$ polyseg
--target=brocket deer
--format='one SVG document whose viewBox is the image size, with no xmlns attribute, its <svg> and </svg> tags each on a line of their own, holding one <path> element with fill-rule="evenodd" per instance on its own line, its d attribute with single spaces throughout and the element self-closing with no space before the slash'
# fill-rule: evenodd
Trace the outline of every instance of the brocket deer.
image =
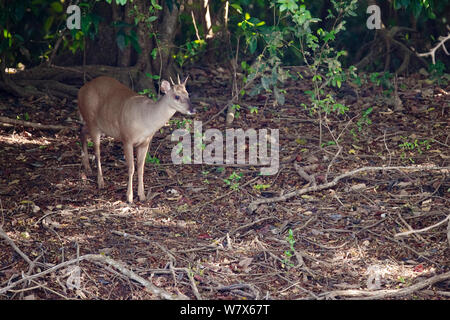
<svg viewBox="0 0 450 320">
<path fill-rule="evenodd" d="M 187 78 L 182 82 L 178 79 L 178 84 L 172 83 L 172 88 L 169 82 L 164 79 L 161 83 L 161 91 L 166 94 L 156 102 L 134 92 L 113 78 L 102 76 L 87 83 L 78 91 L 78 105 L 81 116 L 84 121 L 80 136 L 82 145 L 82 163 L 87 173 L 92 173 L 89 163 L 87 144 L 88 133 L 93 140 L 98 172 L 97 179 L 98 188 L 103 189 L 104 185 L 100 157 L 100 137 L 102 133 L 122 141 L 128 172 L 128 183 L 126 198 L 129 203 L 133 203 L 133 177 L 135 169 L 133 148 L 136 147 L 137 159 L 138 195 L 141 202 L 145 200 L 143 180 L 144 163 L 149 145 L 154 135 L 177 111 L 189 115 L 195 113 L 185 87 Z"/>
</svg>

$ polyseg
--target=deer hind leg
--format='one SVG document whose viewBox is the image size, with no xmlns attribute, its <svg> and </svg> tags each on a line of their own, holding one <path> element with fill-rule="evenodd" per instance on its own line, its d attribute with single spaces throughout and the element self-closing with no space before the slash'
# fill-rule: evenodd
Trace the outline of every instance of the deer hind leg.
<svg viewBox="0 0 450 320">
<path fill-rule="evenodd" d="M 82 148 L 81 158 L 84 169 L 87 174 L 90 175 L 92 174 L 92 170 L 89 163 L 88 152 L 87 143 L 88 145 L 87 137 L 88 139 L 88 129 L 86 125 L 84 124 L 81 129 L 80 136 Z"/>
<path fill-rule="evenodd" d="M 100 138 L 101 134 L 100 131 L 96 130 L 91 130 L 90 133 L 92 139 L 94 144 L 95 158 L 96 156 L 98 174 L 97 175 L 97 180 L 99 190 L 104 188 L 104 182 L 101 165 L 100 150 Z"/>
</svg>

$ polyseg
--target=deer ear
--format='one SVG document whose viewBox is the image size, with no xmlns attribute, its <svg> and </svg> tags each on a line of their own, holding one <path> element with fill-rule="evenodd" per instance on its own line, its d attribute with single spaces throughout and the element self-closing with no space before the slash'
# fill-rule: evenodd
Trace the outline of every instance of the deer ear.
<svg viewBox="0 0 450 320">
<path fill-rule="evenodd" d="M 170 92 L 171 87 L 169 82 L 165 80 L 164 79 L 161 83 L 161 91 L 166 94 L 169 90 Z"/>
</svg>

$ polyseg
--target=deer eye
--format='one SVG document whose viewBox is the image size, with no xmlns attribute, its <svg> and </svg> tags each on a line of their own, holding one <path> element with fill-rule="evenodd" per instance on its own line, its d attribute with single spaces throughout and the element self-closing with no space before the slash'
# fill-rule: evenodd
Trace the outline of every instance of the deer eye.
<svg viewBox="0 0 450 320">
<path fill-rule="evenodd" d="M 177 100 L 181 99 L 180 98 L 180 96 L 176 95 L 175 98 Z"/>
</svg>

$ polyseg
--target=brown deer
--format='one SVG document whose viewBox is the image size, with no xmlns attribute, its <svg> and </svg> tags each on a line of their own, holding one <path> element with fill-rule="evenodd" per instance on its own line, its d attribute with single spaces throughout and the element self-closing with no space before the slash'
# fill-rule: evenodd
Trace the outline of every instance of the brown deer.
<svg viewBox="0 0 450 320">
<path fill-rule="evenodd" d="M 100 134 L 105 134 L 118 140 L 122 141 L 128 172 L 128 183 L 126 198 L 129 203 L 133 203 L 133 189 L 132 182 L 135 169 L 133 148 L 136 147 L 137 159 L 138 195 L 141 202 L 146 199 L 144 192 L 143 178 L 144 164 L 149 145 L 154 135 L 177 111 L 182 113 L 190 115 L 195 113 L 185 87 L 188 77 L 182 82 L 178 79 L 178 84 L 172 83 L 172 88 L 169 82 L 164 79 L 161 83 L 161 91 L 166 94 L 156 102 L 131 90 L 113 78 L 101 76 L 84 85 L 78 92 L 78 104 L 80 113 L 85 123 L 81 130 L 82 156 L 82 163 L 87 173 L 92 173 L 89 163 L 87 144 L 88 133 L 93 140 L 98 172 L 97 181 L 99 189 L 104 188 L 104 183 L 101 166 L 100 155 Z"/>
</svg>

